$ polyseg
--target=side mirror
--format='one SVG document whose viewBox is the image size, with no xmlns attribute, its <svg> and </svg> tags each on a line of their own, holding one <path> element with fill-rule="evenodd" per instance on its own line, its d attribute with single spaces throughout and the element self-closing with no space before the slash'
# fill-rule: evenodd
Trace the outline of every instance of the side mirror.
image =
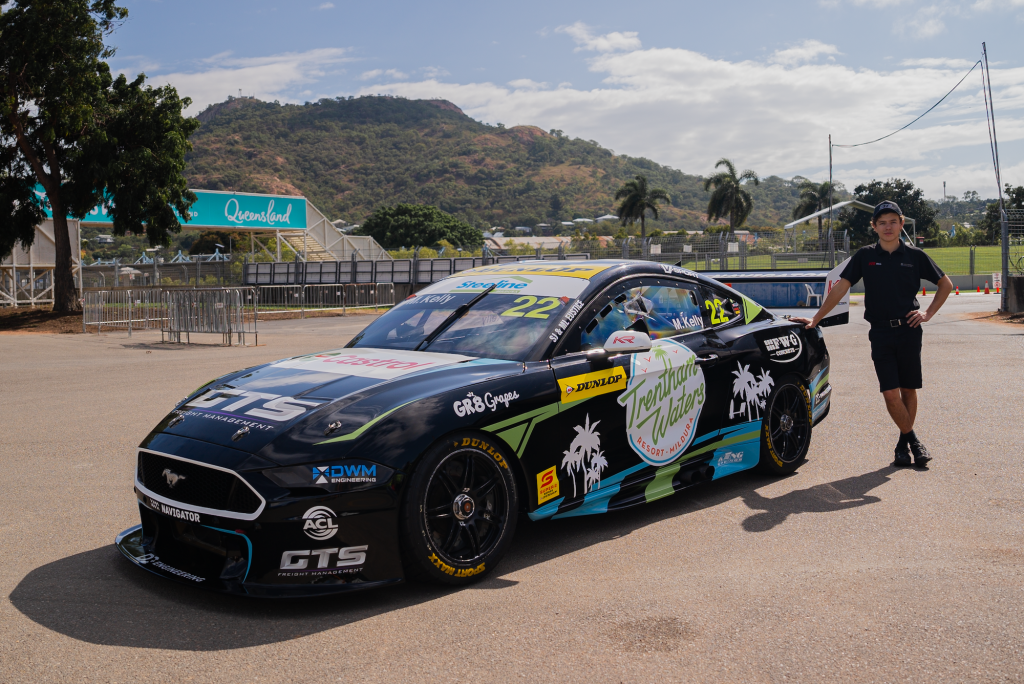
<svg viewBox="0 0 1024 684">
<path fill-rule="evenodd" d="M 650 350 L 652 346 L 651 340 L 648 334 L 643 332 L 631 330 L 622 330 L 614 333 L 608 338 L 603 347 L 605 352 L 612 354 L 619 354 L 644 352 Z"/>
</svg>

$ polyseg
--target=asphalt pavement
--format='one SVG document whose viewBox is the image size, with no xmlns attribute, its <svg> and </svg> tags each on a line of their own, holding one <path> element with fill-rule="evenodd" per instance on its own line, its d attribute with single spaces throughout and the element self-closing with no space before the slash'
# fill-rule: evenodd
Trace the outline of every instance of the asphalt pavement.
<svg viewBox="0 0 1024 684">
<path fill-rule="evenodd" d="M 832 357 L 833 409 L 814 434 L 807 464 L 782 480 L 746 472 L 622 513 L 520 525 L 511 551 L 495 573 L 470 589 L 452 590 L 414 584 L 328 599 L 266 602 L 209 594 L 151 576 L 123 560 L 112 544 L 115 535 L 139 519 L 132 488 L 135 446 L 176 401 L 212 377 L 239 367 L 340 346 L 371 319 L 364 316 L 261 323 L 259 348 L 160 345 L 158 335 L 0 335 L 0 591 L 0 682 L 18 682 L 621 681 L 865 682 L 1018 681 L 1024 678 L 1024 479 L 1020 463 L 1024 441 L 1024 326 L 964 320 L 971 312 L 995 310 L 998 299 L 970 294 L 954 298 L 926 328 L 923 389 L 917 431 L 936 457 L 928 471 L 890 468 L 897 433 L 886 415 L 872 370 L 861 308 L 854 305 L 851 324 L 825 330 Z"/>
</svg>

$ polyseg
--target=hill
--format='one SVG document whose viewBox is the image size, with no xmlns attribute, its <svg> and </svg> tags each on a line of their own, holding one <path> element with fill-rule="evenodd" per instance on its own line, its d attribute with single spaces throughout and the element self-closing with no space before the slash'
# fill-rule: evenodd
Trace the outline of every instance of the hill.
<svg viewBox="0 0 1024 684">
<path fill-rule="evenodd" d="M 193 137 L 186 174 L 192 188 L 305 195 L 331 218 L 361 223 L 378 205 L 404 202 L 433 204 L 479 227 L 526 225 L 613 213 L 614 193 L 623 181 L 641 173 L 670 194 L 673 203 L 662 210 L 662 220 L 649 225 L 665 230 L 702 229 L 708 194 L 703 191 L 701 178 L 647 160 L 615 154 L 599 144 L 531 126 L 489 126 L 469 118 L 452 102 L 367 96 L 356 98 L 325 99 L 303 105 L 282 105 L 245 98 L 212 105 L 197 117 L 203 124 Z M 750 190 L 755 202 L 749 226 L 778 226 L 788 220 L 798 193 L 793 182 L 772 176 Z"/>
</svg>

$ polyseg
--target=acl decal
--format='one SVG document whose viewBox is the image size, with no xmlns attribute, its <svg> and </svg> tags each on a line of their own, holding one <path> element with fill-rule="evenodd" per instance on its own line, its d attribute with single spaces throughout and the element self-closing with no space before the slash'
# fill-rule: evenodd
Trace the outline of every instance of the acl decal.
<svg viewBox="0 0 1024 684">
<path fill-rule="evenodd" d="M 306 412 L 308 407 L 317 407 L 322 402 L 312 402 L 279 395 L 235 389 L 215 389 L 207 392 L 188 403 L 187 407 L 210 410 L 215 406 L 219 408 L 212 413 L 233 413 L 260 400 L 268 400 L 258 408 L 251 408 L 243 414 L 277 422 L 288 421 Z M 224 406 L 219 405 L 232 398 L 238 399 Z"/>
<path fill-rule="evenodd" d="M 559 381 L 561 393 L 561 403 L 565 404 L 590 398 L 602 394 L 619 391 L 625 388 L 626 374 L 624 368 L 619 367 L 603 370 L 565 378 Z"/>
<path fill-rule="evenodd" d="M 538 505 L 559 496 L 559 479 L 558 481 L 556 466 L 552 466 L 546 470 L 537 474 Z"/>
</svg>

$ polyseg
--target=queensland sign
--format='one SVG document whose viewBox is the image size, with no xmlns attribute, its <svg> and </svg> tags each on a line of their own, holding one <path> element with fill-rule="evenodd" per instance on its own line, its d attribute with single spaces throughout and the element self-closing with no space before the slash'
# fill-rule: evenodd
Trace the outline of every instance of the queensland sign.
<svg viewBox="0 0 1024 684">
<path fill-rule="evenodd" d="M 185 228 L 219 228 L 231 230 L 274 229 L 302 230 L 306 228 L 306 199 L 298 197 L 248 194 L 194 190 L 198 200 L 190 207 L 190 217 L 187 223 L 183 222 Z M 104 203 L 92 209 L 83 220 L 84 223 L 113 224 L 108 204 Z M 41 186 L 37 186 L 35 192 L 42 200 L 47 196 Z M 49 206 L 46 202 L 44 206 L 47 217 L 53 217 Z"/>
<path fill-rule="evenodd" d="M 631 447 L 646 463 L 656 466 L 666 465 L 679 457 L 693 442 L 697 423 L 706 398 L 705 378 L 693 352 L 689 348 L 670 339 L 654 340 L 651 351 L 631 355 L 631 372 L 627 387 L 618 398 L 618 403 L 626 408 L 627 439 Z"/>
</svg>

